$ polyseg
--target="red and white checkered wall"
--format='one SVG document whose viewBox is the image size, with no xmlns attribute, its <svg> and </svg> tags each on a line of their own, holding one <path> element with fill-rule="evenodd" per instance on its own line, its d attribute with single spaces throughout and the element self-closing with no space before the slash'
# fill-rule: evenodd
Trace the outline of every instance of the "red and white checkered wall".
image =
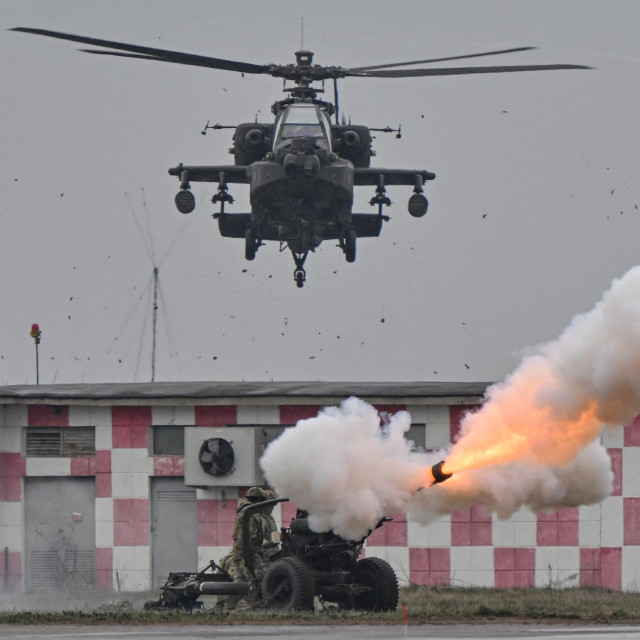
<svg viewBox="0 0 640 640">
<path fill-rule="evenodd" d="M 34 476 L 94 476 L 96 491 L 96 586 L 112 588 L 117 573 L 121 589 L 150 589 L 150 477 L 184 475 L 184 459 L 180 456 L 149 456 L 149 425 L 168 424 L 215 426 L 242 424 L 294 424 L 299 419 L 316 415 L 320 407 L 308 405 L 292 406 L 243 405 L 174 407 L 166 406 L 28 406 L 5 406 L 0 411 L 0 550 L 8 549 L 8 573 L 5 577 L 5 562 L 0 562 L 0 583 L 15 589 L 22 588 L 24 531 L 23 478 Z M 396 517 L 369 536 L 365 554 L 385 558 L 392 564 L 402 584 L 498 586 L 599 586 L 636 591 L 640 586 L 640 419 L 625 428 L 606 432 L 602 439 L 610 454 L 615 478 L 613 495 L 598 505 L 537 514 L 522 510 L 503 522 L 475 507 L 454 513 L 426 527 Z M 198 559 L 201 565 L 228 552 L 236 513 L 238 490 L 197 490 Z M 61 458 L 22 458 L 21 431 L 24 426 L 88 426 L 96 426 L 96 455 L 89 457 Z M 426 423 L 426 447 L 443 448 L 456 437 L 461 416 L 469 407 L 433 405 L 399 406 L 378 406 L 380 411 L 410 410 L 414 423 Z M 295 513 L 295 505 L 286 503 L 276 506 L 275 517 L 286 525 Z"/>
</svg>

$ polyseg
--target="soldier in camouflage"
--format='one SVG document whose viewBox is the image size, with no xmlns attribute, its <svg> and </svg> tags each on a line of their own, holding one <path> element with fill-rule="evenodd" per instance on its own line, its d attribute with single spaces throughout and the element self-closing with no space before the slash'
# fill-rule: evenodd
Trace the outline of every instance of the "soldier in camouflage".
<svg viewBox="0 0 640 640">
<path fill-rule="evenodd" d="M 263 533 L 264 533 L 262 547 L 266 556 L 270 558 L 279 550 L 280 534 L 276 523 L 272 513 L 275 504 L 266 506 L 264 510 L 259 510 L 264 520 Z M 269 489 L 263 490 L 265 495 L 265 500 L 269 501 L 276 499 L 276 495 Z"/>
<path fill-rule="evenodd" d="M 251 487 L 245 495 L 246 500 L 238 507 L 238 515 L 233 534 L 233 546 L 231 554 L 231 572 L 235 581 L 250 581 L 254 578 L 260 580 L 264 574 L 269 558 L 277 548 L 273 541 L 273 533 L 277 533 L 277 527 L 271 512 L 274 505 L 255 511 L 249 515 L 249 536 L 246 542 L 249 546 L 248 554 L 252 558 L 253 574 L 245 562 L 242 535 L 242 512 L 248 505 L 276 498 L 272 492 L 258 487 Z"/>
<path fill-rule="evenodd" d="M 276 523 L 271 513 L 275 505 L 272 504 L 248 514 L 249 521 L 248 525 L 249 531 L 247 542 L 252 563 L 252 570 L 246 565 L 242 535 L 244 508 L 257 503 L 275 499 L 273 492 L 256 487 L 252 487 L 245 493 L 245 500 L 238 506 L 236 522 L 233 533 L 233 545 L 231 553 L 225 557 L 226 571 L 236 582 L 249 582 L 262 579 L 272 555 L 279 550 L 276 539 L 279 534 Z M 241 598 L 237 596 L 229 596 L 224 598 L 219 598 L 216 607 L 219 611 L 234 609 Z"/>
</svg>

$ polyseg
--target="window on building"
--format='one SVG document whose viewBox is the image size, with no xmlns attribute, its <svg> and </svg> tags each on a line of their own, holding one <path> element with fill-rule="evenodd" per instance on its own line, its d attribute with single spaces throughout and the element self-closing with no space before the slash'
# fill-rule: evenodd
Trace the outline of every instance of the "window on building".
<svg viewBox="0 0 640 640">
<path fill-rule="evenodd" d="M 423 451 L 425 450 L 426 442 L 426 425 L 423 423 L 413 423 L 407 432 L 405 432 L 405 439 L 414 443 L 415 449 Z"/>
<path fill-rule="evenodd" d="M 24 449 L 27 457 L 74 457 L 95 455 L 95 427 L 68 427 L 29 427 L 25 428 Z"/>
<path fill-rule="evenodd" d="M 184 431 L 184 426 L 180 425 L 154 425 L 152 428 L 152 455 L 160 456 L 169 455 L 175 455 L 180 456 L 184 455 L 185 440 Z"/>
<path fill-rule="evenodd" d="M 277 439 L 284 432 L 287 427 L 278 425 L 266 425 L 260 427 L 262 435 L 262 450 L 264 451 L 270 443 Z"/>
</svg>

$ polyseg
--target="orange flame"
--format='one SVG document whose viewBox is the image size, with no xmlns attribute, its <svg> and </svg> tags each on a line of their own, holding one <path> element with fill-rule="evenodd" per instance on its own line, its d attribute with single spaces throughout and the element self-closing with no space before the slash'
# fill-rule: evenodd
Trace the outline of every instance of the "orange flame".
<svg viewBox="0 0 640 640">
<path fill-rule="evenodd" d="M 447 457 L 447 473 L 456 473 L 463 470 L 505 464 L 517 461 L 535 464 L 567 464 L 585 446 L 597 437 L 603 426 L 598 414 L 598 407 L 596 402 L 587 397 L 580 398 L 580 402 L 560 411 L 552 400 L 563 391 L 556 381 L 548 362 L 541 358 L 530 360 L 518 370 L 506 382 L 491 389 L 489 399 L 479 411 L 466 415 L 461 425 L 461 435 Z"/>
</svg>

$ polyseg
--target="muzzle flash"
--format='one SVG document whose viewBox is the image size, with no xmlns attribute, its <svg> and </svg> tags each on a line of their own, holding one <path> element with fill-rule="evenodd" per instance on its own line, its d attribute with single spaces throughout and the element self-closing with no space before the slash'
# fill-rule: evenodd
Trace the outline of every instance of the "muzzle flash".
<svg viewBox="0 0 640 640">
<path fill-rule="evenodd" d="M 432 486 L 443 482 L 448 479 L 452 477 L 453 474 L 444 472 L 442 468 L 445 462 L 446 461 L 441 461 L 431 467 L 431 471 L 434 479 Z"/>
</svg>

